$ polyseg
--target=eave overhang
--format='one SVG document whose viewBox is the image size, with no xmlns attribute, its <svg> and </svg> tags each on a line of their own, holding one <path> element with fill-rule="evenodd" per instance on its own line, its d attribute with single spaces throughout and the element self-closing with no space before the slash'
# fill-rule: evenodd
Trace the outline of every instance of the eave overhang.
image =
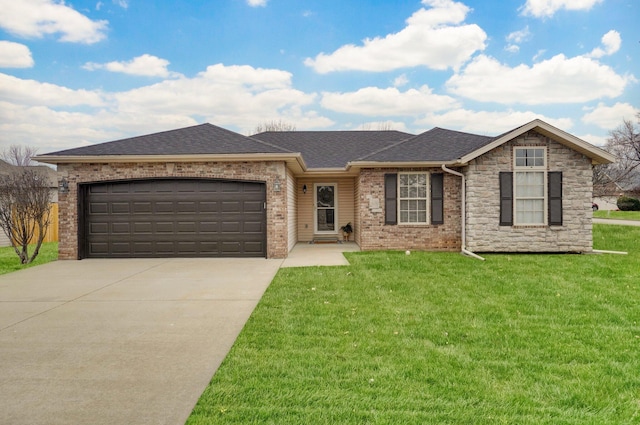
<svg viewBox="0 0 640 425">
<path fill-rule="evenodd" d="M 271 161 L 283 161 L 296 174 L 305 172 L 307 167 L 300 153 L 251 153 L 247 154 L 200 154 L 178 155 L 106 155 L 84 156 L 71 155 L 67 156 L 61 156 L 45 155 L 34 157 L 33 160 L 40 162 L 51 164 L 61 164 L 96 163 L 100 164 L 113 163 L 153 163 L 157 162 L 168 163 L 203 162 L 248 162 Z"/>
</svg>

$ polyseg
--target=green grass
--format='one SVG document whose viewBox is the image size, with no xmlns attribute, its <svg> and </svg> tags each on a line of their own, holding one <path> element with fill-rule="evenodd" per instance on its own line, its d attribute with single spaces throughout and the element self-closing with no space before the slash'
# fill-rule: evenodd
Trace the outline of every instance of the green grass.
<svg viewBox="0 0 640 425">
<path fill-rule="evenodd" d="M 593 213 L 593 217 L 598 218 L 606 218 L 628 220 L 635 220 L 640 221 L 640 211 L 616 211 L 600 210 Z"/>
<path fill-rule="evenodd" d="M 618 424 L 640 423 L 640 294 L 639 251 L 640 228 L 595 225 L 594 238 L 596 249 L 629 251 L 629 255 L 487 255 L 485 263 L 453 253 L 411 253 L 385 252 L 348 254 L 351 267 L 296 268 L 280 270 L 230 352 L 192 412 L 187 424 Z"/>
<path fill-rule="evenodd" d="M 58 254 L 58 242 L 51 242 L 49 243 L 43 243 L 40 250 L 39 254 L 32 263 L 25 265 L 20 264 L 20 260 L 12 247 L 0 247 L 0 274 L 4 274 L 53 261 L 57 260 Z"/>
</svg>

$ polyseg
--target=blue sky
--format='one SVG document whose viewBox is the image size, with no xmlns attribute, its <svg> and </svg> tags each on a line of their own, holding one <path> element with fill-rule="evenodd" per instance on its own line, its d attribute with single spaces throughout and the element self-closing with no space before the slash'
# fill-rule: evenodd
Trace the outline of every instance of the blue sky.
<svg viewBox="0 0 640 425">
<path fill-rule="evenodd" d="M 0 0 L 0 145 L 29 144 L 42 153 L 207 122 L 249 135 L 258 124 L 276 119 L 295 124 L 298 130 L 340 130 L 389 128 L 418 133 L 436 126 L 494 136 L 538 117 L 593 144 L 604 144 L 609 131 L 640 112 L 640 3 L 636 0 L 307 0 L 223 0 L 209 1 L 91 0 Z"/>
</svg>

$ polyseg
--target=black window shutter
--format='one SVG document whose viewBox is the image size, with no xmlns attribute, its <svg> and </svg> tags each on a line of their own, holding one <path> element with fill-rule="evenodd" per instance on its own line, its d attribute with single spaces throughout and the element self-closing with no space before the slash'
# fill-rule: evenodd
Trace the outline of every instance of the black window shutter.
<svg viewBox="0 0 640 425">
<path fill-rule="evenodd" d="M 385 224 L 389 224 L 393 225 L 397 224 L 397 174 L 385 174 Z"/>
<path fill-rule="evenodd" d="M 513 225 L 513 172 L 499 172 L 500 188 L 500 226 L 509 226 Z"/>
<path fill-rule="evenodd" d="M 562 172 L 548 172 L 548 225 L 563 225 L 562 217 L 563 215 L 562 206 Z"/>
<path fill-rule="evenodd" d="M 431 182 L 431 224 L 444 224 L 443 209 L 444 192 L 443 187 L 443 179 L 444 175 L 441 173 L 437 174 L 431 174 L 430 178 Z"/>
</svg>

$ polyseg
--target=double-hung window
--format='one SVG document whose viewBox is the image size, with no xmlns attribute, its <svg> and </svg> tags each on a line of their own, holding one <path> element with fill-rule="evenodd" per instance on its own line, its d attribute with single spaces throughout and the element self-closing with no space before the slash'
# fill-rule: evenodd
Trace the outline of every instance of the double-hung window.
<svg viewBox="0 0 640 425">
<path fill-rule="evenodd" d="M 542 225 L 546 224 L 546 160 L 546 148 L 542 147 L 516 147 L 514 154 L 514 193 L 515 225 Z"/>
<path fill-rule="evenodd" d="M 399 222 L 403 224 L 416 223 L 428 223 L 428 216 L 427 212 L 429 191 L 428 190 L 428 173 L 399 173 L 398 179 Z"/>
</svg>

